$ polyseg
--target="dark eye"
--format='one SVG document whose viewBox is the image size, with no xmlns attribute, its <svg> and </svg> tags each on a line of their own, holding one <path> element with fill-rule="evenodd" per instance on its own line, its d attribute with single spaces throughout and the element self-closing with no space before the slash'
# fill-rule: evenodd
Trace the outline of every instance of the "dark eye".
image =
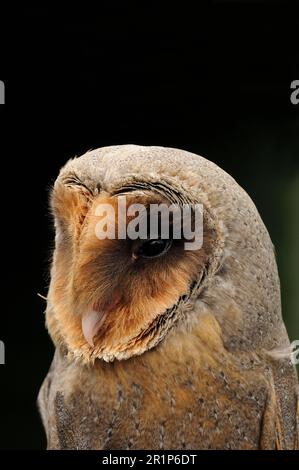
<svg viewBox="0 0 299 470">
<path fill-rule="evenodd" d="M 172 240 L 165 239 L 155 239 L 153 240 L 147 240 L 141 245 L 136 253 L 137 257 L 149 258 L 153 258 L 161 256 L 165 254 L 170 248 L 172 244 Z"/>
</svg>

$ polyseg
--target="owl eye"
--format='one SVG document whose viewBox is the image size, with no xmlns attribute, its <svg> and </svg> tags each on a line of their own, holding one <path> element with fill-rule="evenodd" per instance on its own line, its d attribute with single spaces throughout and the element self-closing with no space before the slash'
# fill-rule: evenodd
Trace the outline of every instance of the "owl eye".
<svg viewBox="0 0 299 470">
<path fill-rule="evenodd" d="M 166 239 L 153 239 L 151 240 L 147 240 L 141 245 L 136 253 L 137 257 L 148 258 L 155 258 L 164 255 L 169 250 L 172 245 L 172 240 Z"/>
</svg>

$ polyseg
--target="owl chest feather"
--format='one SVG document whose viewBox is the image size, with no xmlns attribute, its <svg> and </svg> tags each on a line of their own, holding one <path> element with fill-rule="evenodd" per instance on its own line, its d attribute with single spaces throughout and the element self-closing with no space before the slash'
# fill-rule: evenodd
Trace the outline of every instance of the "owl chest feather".
<svg viewBox="0 0 299 470">
<path fill-rule="evenodd" d="M 237 448 L 249 449 L 260 447 L 261 431 L 268 391 L 264 377 L 256 371 L 241 372 L 231 359 L 215 349 L 216 343 L 211 338 L 209 351 L 204 343 L 195 347 L 190 339 L 188 343 L 175 338 L 164 346 L 127 361 L 115 361 L 111 363 L 98 362 L 92 368 L 69 362 L 61 357 L 57 359 L 52 373 L 50 371 L 42 389 L 39 400 L 44 422 L 47 421 L 48 439 L 49 448 L 84 449 L 146 449 Z M 275 446 L 275 428 L 270 438 Z"/>
</svg>

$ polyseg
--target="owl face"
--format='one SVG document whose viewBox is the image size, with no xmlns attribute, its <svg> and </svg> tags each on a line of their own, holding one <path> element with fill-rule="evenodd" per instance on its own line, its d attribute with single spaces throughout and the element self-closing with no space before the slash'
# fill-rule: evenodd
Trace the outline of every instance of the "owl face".
<svg viewBox="0 0 299 470">
<path fill-rule="evenodd" d="M 182 298 L 186 299 L 191 293 L 194 284 L 207 265 L 213 246 L 214 234 L 213 230 L 203 226 L 203 243 L 200 249 L 187 250 L 183 233 L 181 237 L 174 239 L 174 219 L 169 218 L 169 238 L 160 237 L 161 224 L 155 239 L 150 236 L 150 222 L 149 213 L 151 205 L 156 204 L 170 205 L 171 201 L 167 195 L 150 190 L 145 191 L 129 190 L 125 192 L 125 219 L 121 221 L 127 229 L 133 218 L 127 209 L 136 203 L 144 207 L 143 216 L 147 221 L 146 237 L 129 238 L 127 230 L 125 235 L 120 238 L 119 199 L 124 197 L 124 193 L 110 194 L 103 192 L 94 197 L 85 186 L 61 183 L 55 186 L 52 197 L 52 205 L 56 223 L 56 245 L 52 270 L 52 280 L 49 293 L 49 307 L 53 312 L 48 317 L 48 323 L 55 340 L 63 344 L 77 356 L 89 361 L 97 358 L 109 361 L 116 359 L 124 359 L 140 354 L 159 343 L 173 326 L 179 323 L 177 308 Z M 109 221 L 115 230 L 115 238 L 98 237 L 98 228 L 104 220 L 99 215 L 99 207 L 113 207 Z"/>
</svg>

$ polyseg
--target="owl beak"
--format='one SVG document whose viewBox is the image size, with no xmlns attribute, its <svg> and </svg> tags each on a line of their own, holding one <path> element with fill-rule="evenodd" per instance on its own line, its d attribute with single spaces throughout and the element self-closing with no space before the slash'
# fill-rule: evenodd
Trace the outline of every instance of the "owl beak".
<svg viewBox="0 0 299 470">
<path fill-rule="evenodd" d="M 94 338 L 98 332 L 102 324 L 106 317 L 107 313 L 99 311 L 93 310 L 92 309 L 85 312 L 82 317 L 82 331 L 85 338 L 91 347 L 94 347 Z"/>
<path fill-rule="evenodd" d="M 122 299 L 122 295 L 119 289 L 114 289 L 113 293 L 109 302 L 104 304 L 103 306 L 99 306 L 99 304 L 95 304 L 93 308 L 86 310 L 82 317 L 82 331 L 85 338 L 91 347 L 94 347 L 94 339 L 104 322 L 108 314 L 109 313 L 116 309 Z"/>
</svg>

